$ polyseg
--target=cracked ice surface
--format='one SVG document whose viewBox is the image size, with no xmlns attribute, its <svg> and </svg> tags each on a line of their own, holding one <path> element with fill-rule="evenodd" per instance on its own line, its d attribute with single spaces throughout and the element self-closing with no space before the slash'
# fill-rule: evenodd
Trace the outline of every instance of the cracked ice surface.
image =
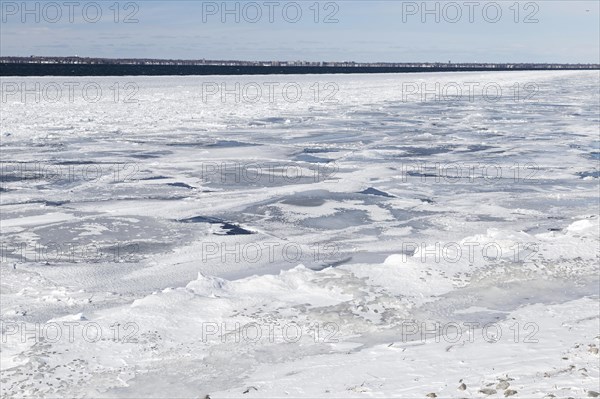
<svg viewBox="0 0 600 399">
<path fill-rule="evenodd" d="M 139 85 L 136 103 L 127 104 L 104 98 L 99 102 L 4 103 L 2 115 L 2 349 L 2 395 L 49 397 L 350 397 L 503 396 L 515 390 L 514 397 L 583 397 L 598 389 L 598 289 L 599 223 L 598 219 L 599 83 L 598 72 L 512 72 L 379 75 L 125 78 Z M 298 102 L 275 101 L 253 104 L 202 100 L 202 82 L 271 82 L 298 82 L 308 94 L 315 81 L 338 84 L 337 103 L 319 102 L 306 95 Z M 494 103 L 477 96 L 473 101 L 402 101 L 402 82 L 496 82 L 508 91 L 517 82 L 535 82 L 539 90 L 534 101 L 515 101 L 511 94 Z M 76 328 L 74 338 L 44 339 L 30 332 L 37 324 L 96 323 L 103 336 L 89 343 Z M 52 243 L 75 248 L 72 257 L 35 258 L 35 246 Z M 57 174 L 18 169 L 17 165 L 43 165 Z M 116 78 L 80 78 L 110 87 Z M 435 322 L 446 327 L 438 340 L 429 329 Z M 38 77 L 27 82 L 61 81 Z"/>
</svg>

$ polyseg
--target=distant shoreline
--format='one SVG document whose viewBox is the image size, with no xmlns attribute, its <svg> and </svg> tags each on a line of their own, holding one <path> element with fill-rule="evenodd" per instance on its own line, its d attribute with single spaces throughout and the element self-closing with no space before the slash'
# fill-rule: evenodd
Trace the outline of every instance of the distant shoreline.
<svg viewBox="0 0 600 399">
<path fill-rule="evenodd" d="M 590 68 L 565 67 L 561 68 L 526 67 L 522 68 L 448 67 L 444 68 L 436 67 L 350 67 L 308 66 L 288 66 L 284 67 L 266 66 L 227 66 L 205 65 L 133 65 L 111 64 L 107 65 L 93 64 L 0 64 L 0 76 L 5 77 L 13 76 L 24 77 L 65 76 L 181 76 L 240 75 L 284 75 L 319 74 L 365 74 L 388 73 L 460 72 L 524 71 L 590 70 L 600 70 L 600 67 Z"/>
<path fill-rule="evenodd" d="M 11 76 L 27 77 L 44 76 L 151 76 L 238 75 L 347 74 L 406 73 L 441 72 L 526 71 L 573 70 L 600 70 L 600 64 L 565 64 L 549 63 L 545 64 L 525 63 L 369 63 L 343 62 L 309 62 L 297 61 L 293 62 L 273 61 L 230 61 L 184 60 L 132 59 L 115 59 L 64 57 L 1 57 L 0 62 L 0 76 L 6 77 Z"/>
</svg>

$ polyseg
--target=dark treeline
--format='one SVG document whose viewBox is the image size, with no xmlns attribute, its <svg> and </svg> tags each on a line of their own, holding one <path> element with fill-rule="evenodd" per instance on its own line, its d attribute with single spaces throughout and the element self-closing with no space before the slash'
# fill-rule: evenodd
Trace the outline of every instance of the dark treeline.
<svg viewBox="0 0 600 399">
<path fill-rule="evenodd" d="M 125 76 L 198 75 L 261 75 L 284 74 L 338 74 L 361 73 L 405 73 L 428 72 L 485 71 L 512 71 L 600 69 L 600 64 L 565 64 L 499 63 L 495 64 L 487 63 L 366 63 L 344 62 L 326 62 L 232 61 L 182 60 L 126 59 L 112 59 L 65 57 L 1 57 L 0 62 L 0 76 Z"/>
</svg>

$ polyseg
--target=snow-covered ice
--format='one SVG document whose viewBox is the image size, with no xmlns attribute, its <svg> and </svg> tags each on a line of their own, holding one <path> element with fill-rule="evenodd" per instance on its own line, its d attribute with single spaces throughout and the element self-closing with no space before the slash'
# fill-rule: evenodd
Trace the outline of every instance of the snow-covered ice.
<svg viewBox="0 0 600 399">
<path fill-rule="evenodd" d="M 31 84 L 99 82 L 106 94 L 95 104 L 80 98 L 36 102 L 10 97 L 2 105 L 1 149 L 2 157 L 1 377 L 3 397 L 348 397 L 592 397 L 600 391 L 599 245 L 600 79 L 598 72 L 564 71 L 365 75 L 180 77 L 32 78 L 9 80 Z M 204 95 L 203 88 L 210 82 L 300 85 L 303 95 L 295 103 L 280 96 L 252 102 Z M 478 94 L 472 99 L 406 98 L 405 88 L 412 84 L 448 87 L 474 82 L 502 87 L 504 95 L 494 101 Z M 137 88 L 134 102 L 115 101 L 111 88 L 132 81 Z M 334 102 L 314 97 L 314 84 L 336 86 Z M 533 97 L 514 93 L 528 83 L 538 88 Z"/>
</svg>

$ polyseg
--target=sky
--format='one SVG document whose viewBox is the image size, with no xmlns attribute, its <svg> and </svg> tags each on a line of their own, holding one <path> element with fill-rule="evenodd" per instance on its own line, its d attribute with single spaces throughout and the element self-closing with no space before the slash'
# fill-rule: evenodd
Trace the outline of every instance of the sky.
<svg viewBox="0 0 600 399">
<path fill-rule="evenodd" d="M 126 58 L 337 61 L 376 62 L 529 62 L 600 63 L 600 1 L 543 0 L 539 1 L 470 1 L 403 1 L 351 0 L 329 1 L 302 0 L 290 1 L 263 0 L 255 1 L 100 1 L 0 1 L 0 56 L 68 56 Z"/>
</svg>

